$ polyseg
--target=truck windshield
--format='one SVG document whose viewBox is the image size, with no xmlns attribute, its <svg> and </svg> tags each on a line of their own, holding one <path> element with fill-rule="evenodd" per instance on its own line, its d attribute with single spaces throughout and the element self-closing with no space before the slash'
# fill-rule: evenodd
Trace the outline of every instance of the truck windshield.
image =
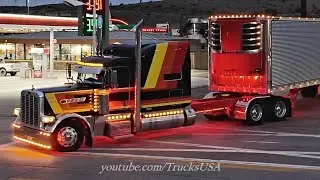
<svg viewBox="0 0 320 180">
<path fill-rule="evenodd" d="M 99 79 L 97 74 L 90 74 L 78 73 L 77 77 L 77 81 L 78 85 L 80 83 L 90 84 L 97 83 L 101 83 L 101 81 Z"/>
</svg>

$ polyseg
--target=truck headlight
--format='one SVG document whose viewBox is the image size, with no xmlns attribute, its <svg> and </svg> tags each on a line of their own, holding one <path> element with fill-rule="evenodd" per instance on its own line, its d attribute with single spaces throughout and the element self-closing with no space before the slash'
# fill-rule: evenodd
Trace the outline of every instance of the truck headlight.
<svg viewBox="0 0 320 180">
<path fill-rule="evenodd" d="M 15 116 L 19 116 L 20 114 L 21 109 L 19 108 L 15 108 L 12 114 Z"/>
<path fill-rule="evenodd" d="M 45 123 L 51 123 L 55 121 L 55 117 L 53 116 L 43 116 L 41 119 L 42 122 Z"/>
</svg>

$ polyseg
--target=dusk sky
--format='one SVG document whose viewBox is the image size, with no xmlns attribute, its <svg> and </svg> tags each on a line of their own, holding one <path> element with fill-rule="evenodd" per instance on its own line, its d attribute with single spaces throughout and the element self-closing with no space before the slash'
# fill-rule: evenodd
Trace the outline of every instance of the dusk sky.
<svg viewBox="0 0 320 180">
<path fill-rule="evenodd" d="M 25 6 L 26 4 L 26 0 L 0 0 L 0 6 Z M 63 3 L 63 0 L 29 0 L 30 6 L 33 6 L 47 4 L 56 4 Z M 109 0 L 112 4 L 116 5 L 122 3 L 126 4 L 137 3 L 140 1 L 138 0 Z M 150 0 L 144 0 L 142 1 L 145 2 L 149 2 Z M 156 0 L 152 0 L 150 1 L 158 1 Z"/>
</svg>

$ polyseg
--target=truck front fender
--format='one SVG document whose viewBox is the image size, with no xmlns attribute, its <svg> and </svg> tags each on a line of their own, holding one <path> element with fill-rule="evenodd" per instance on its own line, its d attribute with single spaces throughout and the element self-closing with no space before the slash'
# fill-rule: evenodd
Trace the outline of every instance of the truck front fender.
<svg viewBox="0 0 320 180">
<path fill-rule="evenodd" d="M 72 114 L 68 114 L 60 115 L 56 116 L 57 120 L 51 125 L 47 125 L 45 128 L 45 130 L 50 132 L 53 133 L 59 124 L 69 119 L 77 119 L 82 121 L 88 127 L 90 132 L 89 133 L 92 138 L 93 132 L 92 126 L 88 120 L 89 119 L 93 117 L 89 116 L 91 117 L 85 117 L 75 113 Z"/>
</svg>

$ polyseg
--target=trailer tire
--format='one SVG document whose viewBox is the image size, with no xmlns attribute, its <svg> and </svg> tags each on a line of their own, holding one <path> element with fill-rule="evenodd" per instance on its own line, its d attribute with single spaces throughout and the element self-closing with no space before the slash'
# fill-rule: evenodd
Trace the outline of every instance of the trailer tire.
<svg viewBox="0 0 320 180">
<path fill-rule="evenodd" d="M 300 91 L 301 96 L 305 98 L 313 98 L 317 96 L 318 92 L 318 85 L 314 86 L 313 86 L 302 88 Z"/>
<path fill-rule="evenodd" d="M 0 68 L 0 76 L 6 76 L 7 74 L 7 72 L 5 68 Z"/>
<path fill-rule="evenodd" d="M 84 140 L 84 131 L 82 126 L 80 122 L 75 120 L 72 120 L 68 121 L 68 120 L 58 125 L 53 134 L 52 140 L 53 148 L 58 151 L 63 152 L 70 152 L 77 151 L 81 146 Z M 66 134 L 70 136 L 64 137 L 62 136 L 66 136 Z"/>
<path fill-rule="evenodd" d="M 280 121 L 284 121 L 289 115 L 291 111 L 291 107 L 290 103 L 283 98 L 278 97 L 280 98 L 276 98 L 272 100 L 271 101 L 271 115 L 272 113 L 271 121 L 276 121 L 276 122 Z"/>
<path fill-rule="evenodd" d="M 266 117 L 266 104 L 261 100 L 253 100 L 249 105 L 247 111 L 245 123 L 248 125 L 258 125 L 263 124 Z"/>
</svg>

